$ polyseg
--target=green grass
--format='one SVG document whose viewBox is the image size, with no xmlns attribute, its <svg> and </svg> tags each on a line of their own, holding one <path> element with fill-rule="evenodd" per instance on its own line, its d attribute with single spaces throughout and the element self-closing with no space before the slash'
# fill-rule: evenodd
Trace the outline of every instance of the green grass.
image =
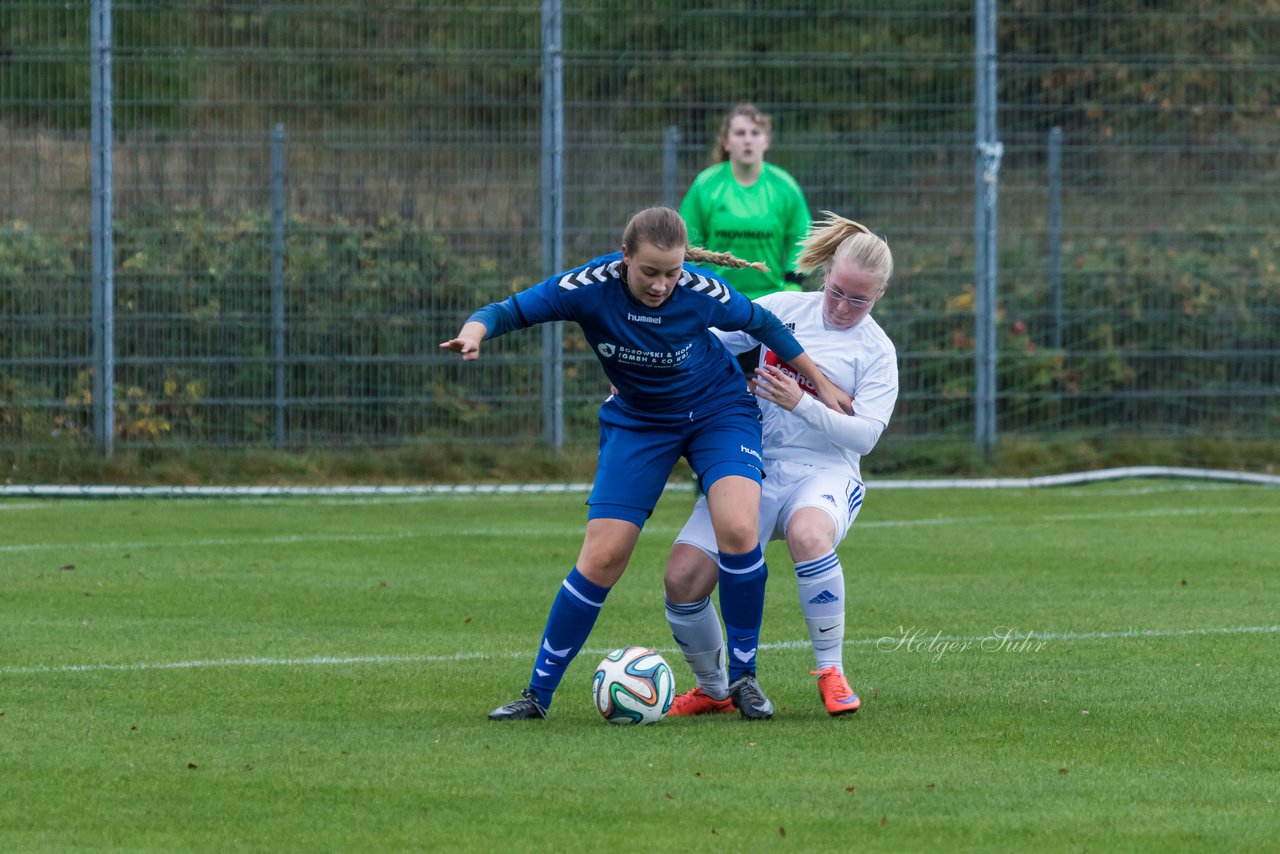
<svg viewBox="0 0 1280 854">
<path fill-rule="evenodd" d="M 523 687 L 551 597 L 579 550 L 583 495 L 393 499 L 0 501 L 0 850 L 305 851 L 940 850 L 1273 850 L 1280 845 L 1280 533 L 1280 489 L 1166 481 L 1129 481 L 1051 490 L 875 491 L 842 549 L 850 602 L 846 663 L 865 706 L 857 715 L 832 720 L 820 710 L 786 554 L 773 545 L 760 677 L 779 711 L 771 722 L 674 718 L 644 729 L 607 726 L 589 704 L 589 679 L 600 654 L 617 645 L 654 644 L 667 652 L 681 690 L 693 684 L 662 620 L 660 575 L 667 547 L 691 502 L 687 493 L 666 496 L 545 722 L 498 725 L 484 716 Z M 1004 627 L 1034 638 L 1000 650 Z"/>
</svg>

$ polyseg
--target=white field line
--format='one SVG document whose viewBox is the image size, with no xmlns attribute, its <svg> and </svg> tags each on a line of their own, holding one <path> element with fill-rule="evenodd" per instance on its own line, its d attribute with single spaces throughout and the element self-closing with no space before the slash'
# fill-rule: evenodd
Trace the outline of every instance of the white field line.
<svg viewBox="0 0 1280 854">
<path fill-rule="evenodd" d="M 1130 511 L 1118 513 L 1098 512 L 1087 513 L 1053 514 L 1042 517 L 1042 521 L 1089 521 L 1113 518 L 1151 518 L 1171 516 L 1240 515 L 1267 513 L 1280 513 L 1280 506 L 1273 507 L 1253 507 L 1161 509 Z"/>
<path fill-rule="evenodd" d="M 190 498 L 209 497 L 236 498 L 272 496 L 310 497 L 333 496 L 509 495 L 588 492 L 592 485 L 587 483 L 564 483 L 552 484 L 525 483 L 521 484 L 465 484 L 309 486 L 163 486 L 0 484 L 0 497 L 136 498 L 141 497 Z M 1131 466 L 1021 478 L 960 478 L 873 480 L 867 484 L 869 489 L 988 489 L 1059 487 L 1133 478 L 1172 478 L 1280 486 L 1280 475 L 1228 470 L 1157 466 Z M 667 485 L 667 490 L 689 492 L 692 483 L 676 481 Z"/>
<path fill-rule="evenodd" d="M 0 546 L 0 553 L 58 550 L 67 551 L 96 550 L 138 550 L 152 548 L 191 548 L 254 545 L 286 545 L 334 542 L 376 542 L 401 540 L 444 535 L 439 531 L 415 531 L 383 534 L 335 534 L 289 535 L 237 538 L 211 538 L 191 540 L 165 540 L 124 542 L 52 543 L 17 544 Z M 529 535 L 533 532 L 512 532 L 516 534 Z M 579 527 L 573 533 L 582 533 Z"/>
<path fill-rule="evenodd" d="M 458 536 L 581 536 L 583 527 L 514 528 L 487 526 L 451 528 L 447 531 L 425 528 L 421 530 L 392 532 L 383 534 L 306 534 L 235 538 L 210 538 L 190 540 L 39 543 L 0 545 L 0 554 L 48 551 L 120 550 L 139 550 L 151 548 L 192 548 L 255 545 L 289 545 L 334 542 L 385 542 L 451 535 Z M 1205 508 L 1175 508 L 1118 512 L 1056 514 L 1040 517 L 1039 522 L 1069 522 L 1124 518 L 1150 518 L 1280 513 L 1280 506 Z M 857 529 L 916 527 L 964 524 L 997 524 L 1002 520 L 998 517 L 949 516 L 923 519 L 868 521 L 855 523 Z M 674 534 L 681 530 L 676 526 L 648 525 L 644 530 L 651 534 Z"/>
<path fill-rule="evenodd" d="M 348 665 L 424 664 L 516 659 L 528 656 L 529 651 L 498 653 L 466 652 L 430 655 L 330 656 L 292 658 L 253 657 L 234 659 L 214 659 L 145 663 L 10 666 L 0 667 L 0 675 L 132 671 L 152 671 L 250 667 L 276 667 L 291 668 Z M 905 646 L 909 637 L 917 649 L 930 645 L 958 643 L 979 644 L 998 640 L 1006 647 L 1023 642 L 1076 642 L 1181 638 L 1203 636 L 1236 636 L 1280 633 L 1280 625 L 1174 629 L 1130 629 L 1113 631 L 1051 632 L 1018 632 L 998 630 L 999 634 L 976 636 L 929 634 L 899 627 L 896 634 L 879 637 L 845 640 L 845 647 L 877 646 L 882 649 L 893 649 Z M 761 651 L 806 648 L 811 644 L 807 639 L 760 644 Z M 605 655 L 611 650 L 583 648 L 580 655 Z M 674 648 L 658 648 L 662 653 L 679 654 Z"/>
<path fill-rule="evenodd" d="M 485 500 L 489 495 L 479 493 L 434 492 L 411 494 L 375 494 L 363 495 L 317 494 L 301 496 L 289 495 L 267 495 L 235 497 L 236 506 L 296 506 L 306 504 L 328 507 L 343 506 L 381 506 L 399 504 L 415 504 L 465 500 Z M 1203 481 L 1167 481 L 1158 484 L 1110 489 L 1101 493 L 1088 485 L 1060 487 L 1054 492 L 1058 496 L 1102 500 L 1114 497 L 1138 496 L 1176 492 L 1214 492 L 1238 489 L 1241 484 Z M 15 512 L 62 511 L 70 507 L 99 505 L 102 499 L 86 497 L 67 497 L 57 501 L 42 499 L 24 502 L 0 500 L 0 513 Z M 580 486 L 583 493 L 590 492 L 590 484 L 568 484 L 556 493 L 569 493 L 575 491 L 569 487 Z M 669 484 L 665 490 L 675 492 L 691 492 L 689 484 Z M 192 497 L 189 501 L 226 502 L 226 497 Z M 867 486 L 871 492 L 883 487 L 894 488 L 886 482 L 873 481 Z M 9 493 L 0 491 L 0 499 Z M 552 494 L 549 489 L 538 494 Z"/>
</svg>

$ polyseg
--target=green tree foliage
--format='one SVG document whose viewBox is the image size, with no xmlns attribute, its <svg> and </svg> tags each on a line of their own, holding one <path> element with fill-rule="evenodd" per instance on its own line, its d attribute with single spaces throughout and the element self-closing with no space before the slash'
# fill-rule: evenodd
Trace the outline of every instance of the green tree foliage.
<svg viewBox="0 0 1280 854">
<path fill-rule="evenodd" d="M 541 5 L 455 0 L 446 7 L 418 7 L 388 0 L 362 0 L 325 6 L 320 14 L 309 4 L 233 4 L 189 1 L 115 3 L 114 25 L 121 128 L 222 130 L 284 121 L 292 128 L 408 129 L 436 125 L 498 132 L 526 127 L 540 102 Z M 804 105 L 791 126 L 796 130 L 889 131 L 959 130 L 969 127 L 973 84 L 973 3 L 913 0 L 877 9 L 824 0 L 774 6 L 741 0 L 726 0 L 711 7 L 674 0 L 566 4 L 563 28 L 567 102 L 591 110 L 592 127 L 649 128 L 680 122 L 691 135 L 707 134 L 723 109 L 747 92 L 763 104 Z M 1033 110 L 1041 130 L 1054 126 L 1107 134 L 1191 133 L 1201 137 L 1227 130 L 1250 137 L 1280 104 L 1277 76 L 1250 69 L 1280 41 L 1280 4 L 1175 0 L 1159 4 L 1138 0 L 1047 7 L 1037 0 L 1015 0 L 998 8 L 1001 100 Z M 7 4 L 0 19 L 0 115 L 18 125 L 86 125 L 88 4 Z M 832 74 L 854 79 L 861 107 L 850 110 L 845 89 L 831 87 Z M 921 16 L 948 24 L 920 27 Z"/>
</svg>

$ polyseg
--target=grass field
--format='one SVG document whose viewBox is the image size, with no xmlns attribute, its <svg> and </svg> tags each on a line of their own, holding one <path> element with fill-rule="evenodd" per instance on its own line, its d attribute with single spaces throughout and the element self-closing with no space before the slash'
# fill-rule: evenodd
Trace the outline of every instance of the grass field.
<svg viewBox="0 0 1280 854">
<path fill-rule="evenodd" d="M 859 714 L 831 720 L 819 706 L 786 552 L 773 545 L 760 678 L 779 711 L 772 721 L 749 724 L 735 716 L 670 720 L 644 728 L 609 727 L 589 704 L 590 678 L 600 654 L 618 645 L 656 645 L 668 655 L 681 691 L 693 684 L 662 619 L 660 574 L 667 547 L 692 502 L 687 492 L 666 495 L 545 722 L 494 724 L 485 715 L 524 686 L 552 594 L 577 555 L 584 517 L 583 495 L 327 499 L 0 501 L 0 850 L 281 851 L 818 851 L 1269 851 L 1280 847 L 1280 488 L 1140 480 L 1048 490 L 873 490 L 842 552 L 850 600 L 846 666 L 865 703 Z"/>
</svg>

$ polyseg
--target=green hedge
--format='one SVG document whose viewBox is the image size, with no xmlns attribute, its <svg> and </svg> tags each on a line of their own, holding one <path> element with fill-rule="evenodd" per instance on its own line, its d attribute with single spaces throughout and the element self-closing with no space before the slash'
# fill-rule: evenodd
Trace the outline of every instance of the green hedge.
<svg viewBox="0 0 1280 854">
<path fill-rule="evenodd" d="M 1058 329 L 1042 270 L 1043 246 L 1015 241 L 1001 252 L 1000 415 L 1007 430 L 1034 432 L 1144 428 L 1157 432 L 1267 432 L 1280 424 L 1274 389 L 1280 385 L 1280 249 L 1274 239 L 1259 240 L 1243 258 L 1212 227 L 1177 239 L 1139 234 L 1064 246 L 1064 316 Z M 491 343 L 483 361 L 467 366 L 437 350 L 473 309 L 538 280 L 527 260 L 461 256 L 442 237 L 396 217 L 372 223 L 294 218 L 288 221 L 284 273 L 288 442 L 304 444 L 396 443 L 456 437 L 478 441 L 541 437 L 541 336 L 526 332 Z M 117 431 L 125 442 L 262 445 L 275 440 L 270 224 L 262 212 L 215 220 L 190 209 L 157 209 L 121 223 L 116 233 L 115 339 Z M 14 224 L 0 229 L 0 444 L 82 438 L 92 410 L 89 364 L 91 302 L 85 246 Z M 973 288 L 950 292 L 926 273 L 972 263 L 960 256 L 926 247 L 914 251 L 912 268 L 901 272 L 876 314 L 899 347 L 904 392 L 894 430 L 916 436 L 962 436 L 972 428 Z M 604 378 L 572 325 L 566 340 L 567 416 L 574 436 L 594 439 L 594 410 L 604 390 Z"/>
<path fill-rule="evenodd" d="M 288 361 L 287 387 L 290 398 L 328 398 L 329 405 L 290 404 L 290 431 L 300 441 L 331 434 L 402 436 L 409 419 L 414 434 L 424 431 L 423 410 L 465 410 L 466 388 L 426 367 L 469 310 L 498 295 L 497 264 L 483 259 L 462 262 L 441 238 L 393 217 L 371 225 L 335 219 L 312 221 L 294 217 L 288 221 L 283 283 Z M 216 221 L 190 209 L 158 209 L 119 223 L 115 233 L 115 334 L 117 430 L 123 440 L 260 443 L 272 440 L 274 381 L 269 219 L 258 212 Z M 87 252 L 80 239 L 48 239 L 20 223 L 0 229 L 0 442 L 28 441 L 40 437 L 76 438 L 89 422 L 92 305 Z M 370 398 L 414 397 L 413 405 L 341 403 Z"/>
</svg>

